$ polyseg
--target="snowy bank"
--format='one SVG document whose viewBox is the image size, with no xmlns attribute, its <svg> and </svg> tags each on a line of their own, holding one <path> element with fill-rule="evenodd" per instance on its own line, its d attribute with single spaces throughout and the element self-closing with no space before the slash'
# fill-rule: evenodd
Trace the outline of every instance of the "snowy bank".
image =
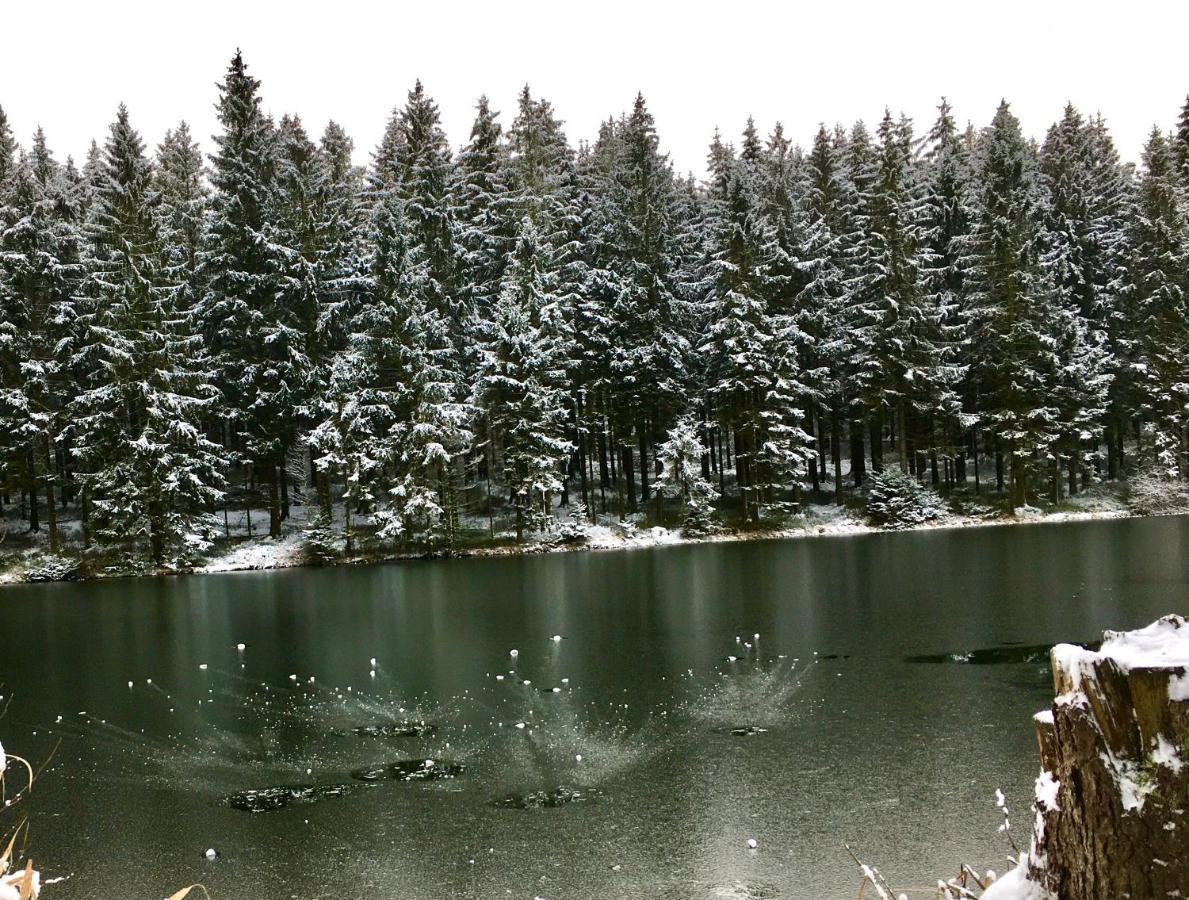
<svg viewBox="0 0 1189 900">
<path fill-rule="evenodd" d="M 1065 508 L 1047 512 L 1028 507 L 1012 515 L 1003 515 L 984 510 L 966 514 L 947 513 L 909 527 L 885 528 L 870 524 L 858 511 L 830 504 L 809 505 L 782 525 L 754 530 L 723 530 L 709 534 L 687 535 L 679 528 L 637 525 L 630 521 L 616 522 L 604 517 L 597 525 L 569 526 L 573 539 L 563 540 L 556 534 L 534 535 L 522 544 L 502 543 L 463 548 L 455 552 L 455 557 L 528 555 L 542 553 L 633 549 L 690 544 L 761 540 L 780 540 L 943 529 L 1028 525 L 1134 517 L 1134 513 L 1119 499 L 1109 494 L 1074 498 Z M 219 543 L 221 553 L 184 572 L 200 574 L 299 567 L 309 564 L 302 519 L 285 523 L 286 533 L 279 538 L 236 536 L 235 543 Z M 8 558 L 6 568 L 0 569 L 0 585 L 25 581 L 28 572 L 52 569 L 45 554 L 29 552 Z M 373 553 L 342 556 L 334 564 L 347 565 L 424 558 L 426 553 Z M 181 574 L 171 569 L 156 574 Z M 118 573 L 101 573 L 92 577 L 110 576 Z"/>
</svg>

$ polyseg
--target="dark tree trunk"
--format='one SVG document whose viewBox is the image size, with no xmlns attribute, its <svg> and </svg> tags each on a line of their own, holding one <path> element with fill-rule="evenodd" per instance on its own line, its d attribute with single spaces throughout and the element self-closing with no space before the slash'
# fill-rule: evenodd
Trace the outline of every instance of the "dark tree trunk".
<svg viewBox="0 0 1189 900">
<path fill-rule="evenodd" d="M 281 534 L 281 510 L 278 486 L 278 467 L 270 464 L 268 468 L 269 503 L 270 526 L 269 531 L 270 537 L 279 538 Z"/>
<path fill-rule="evenodd" d="M 640 479 L 641 483 L 640 500 L 641 506 L 646 508 L 650 498 L 649 487 L 649 464 L 647 434 L 644 425 L 638 424 L 637 429 L 639 440 L 640 468 Z"/>
<path fill-rule="evenodd" d="M 47 506 L 47 522 L 50 552 L 55 554 L 59 552 L 60 546 L 57 523 L 57 511 L 54 493 L 56 455 L 55 455 L 48 435 L 45 440 L 45 452 L 44 456 L 45 470 L 45 482 Z"/>
<path fill-rule="evenodd" d="M 842 430 L 840 416 L 835 413 L 831 418 L 831 453 L 834 470 L 834 493 L 835 503 L 840 506 L 844 504 L 843 490 L 843 479 L 841 461 Z"/>
<path fill-rule="evenodd" d="M 1108 655 L 1086 652 L 1076 655 L 1052 653 L 1054 689 L 1060 699 L 1035 719 L 1043 773 L 1039 780 L 1034 850 L 1029 856 L 1030 877 L 1052 891 L 1059 900 L 1142 900 L 1182 896 L 1189 883 L 1189 856 L 1183 811 L 1189 807 L 1189 765 L 1169 765 L 1167 751 L 1157 756 L 1157 747 L 1179 748 L 1181 755 L 1189 744 L 1189 700 L 1171 700 L 1170 685 L 1186 676 L 1186 665 L 1160 666 L 1156 660 L 1122 668 Z M 1161 620 L 1161 625 L 1180 632 L 1189 627 L 1184 618 L 1173 615 Z M 1128 790 L 1122 781 L 1139 776 Z M 1041 785 L 1048 785 L 1049 797 L 1042 796 Z"/>
<path fill-rule="evenodd" d="M 606 486 L 609 480 L 607 453 L 607 446 L 605 429 L 600 429 L 598 435 L 598 442 L 599 484 L 602 513 L 607 514 Z"/>
<path fill-rule="evenodd" d="M 864 445 L 864 431 L 863 422 L 857 418 L 850 422 L 849 433 L 851 472 L 854 486 L 858 489 L 863 483 L 866 476 L 866 465 Z"/>
<path fill-rule="evenodd" d="M 40 531 L 40 525 L 38 501 L 37 469 L 33 453 L 28 453 L 28 483 L 27 487 L 29 531 L 35 533 Z"/>
<path fill-rule="evenodd" d="M 283 464 L 280 468 L 281 519 L 286 520 L 290 517 L 290 503 L 288 485 L 288 478 L 287 465 Z"/>
<path fill-rule="evenodd" d="M 869 435 L 871 466 L 873 471 L 877 473 L 882 472 L 883 466 L 882 423 L 882 412 L 876 412 L 871 414 L 869 421 Z"/>
<path fill-rule="evenodd" d="M 633 514 L 637 512 L 637 497 L 635 487 L 634 456 L 629 445 L 625 444 L 621 447 L 622 459 L 622 467 L 629 512 Z"/>
</svg>

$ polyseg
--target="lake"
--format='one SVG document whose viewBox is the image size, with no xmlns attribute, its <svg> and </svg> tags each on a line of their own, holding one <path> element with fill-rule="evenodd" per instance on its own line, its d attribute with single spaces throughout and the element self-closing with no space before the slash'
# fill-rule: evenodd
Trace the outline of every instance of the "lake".
<svg viewBox="0 0 1189 900">
<path fill-rule="evenodd" d="M 1017 842 L 1027 841 L 1037 757 L 1030 716 L 1052 698 L 1044 644 L 1100 639 L 1102 629 L 1138 627 L 1167 612 L 1189 612 L 1189 517 L 1174 517 L 697 545 L 649 549 L 0 588 L 0 692 L 11 698 L 0 736 L 8 750 L 41 760 L 61 741 L 29 804 L 31 852 L 46 877 L 70 876 L 43 893 L 50 898 L 159 898 L 197 881 L 217 900 L 313 898 L 854 898 L 860 879 L 845 845 L 882 870 L 898 890 L 929 886 L 964 863 L 1004 870 L 1008 851 L 993 800 L 997 787 L 1006 794 Z"/>
</svg>

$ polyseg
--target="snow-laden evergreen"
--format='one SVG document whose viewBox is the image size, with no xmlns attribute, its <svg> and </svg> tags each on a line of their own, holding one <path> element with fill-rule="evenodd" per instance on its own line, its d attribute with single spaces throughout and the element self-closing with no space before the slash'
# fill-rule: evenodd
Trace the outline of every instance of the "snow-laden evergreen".
<svg viewBox="0 0 1189 900">
<path fill-rule="evenodd" d="M 155 191 L 151 166 L 125 107 L 121 106 L 105 147 L 102 172 L 87 227 L 88 246 L 72 364 L 81 379 L 70 409 L 73 456 L 77 462 L 87 534 L 103 544 L 121 546 L 133 553 L 145 545 L 154 564 L 175 563 L 201 552 L 214 533 L 214 510 L 221 497 L 222 463 L 221 449 L 206 437 L 201 423 L 217 409 L 218 395 L 205 362 L 180 282 L 174 281 L 160 227 L 159 194 Z"/>
<path fill-rule="evenodd" d="M 105 144 L 93 143 L 81 167 L 56 161 L 40 128 L 25 149 L 0 110 L 0 504 L 58 551 L 64 535 L 98 557 L 114 550 L 173 564 L 197 553 L 214 535 L 262 531 L 282 536 L 295 506 L 322 558 L 336 548 L 447 549 L 502 534 L 520 539 L 574 518 L 644 519 L 703 532 L 722 522 L 775 523 L 800 505 L 926 485 L 947 503 L 984 493 L 1012 507 L 1054 501 L 1142 471 L 1146 482 L 1189 478 L 1189 104 L 1171 131 L 1154 128 L 1138 170 L 1121 162 L 1105 122 L 1068 106 L 1040 143 L 1029 140 L 1005 102 L 985 128 L 961 125 L 947 101 L 921 135 L 890 109 L 876 125 L 822 125 L 803 148 L 778 123 L 767 133 L 750 117 L 734 142 L 728 129 L 714 129 L 704 178 L 674 173 L 644 96 L 574 146 L 554 105 L 525 85 L 506 121 L 481 96 L 468 139 L 456 152 L 448 143 L 434 98 L 418 81 L 395 109 L 366 169 L 355 164 L 352 138 L 331 121 L 317 139 L 293 110 L 269 115 L 261 86 L 237 52 L 218 90 L 219 125 L 207 158 L 184 121 L 167 133 L 150 160 L 123 109 Z"/>
</svg>

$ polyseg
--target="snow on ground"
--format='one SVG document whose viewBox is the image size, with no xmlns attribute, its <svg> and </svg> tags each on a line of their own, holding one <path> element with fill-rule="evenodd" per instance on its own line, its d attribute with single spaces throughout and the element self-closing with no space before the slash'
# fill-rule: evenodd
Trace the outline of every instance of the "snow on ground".
<svg viewBox="0 0 1189 900">
<path fill-rule="evenodd" d="M 508 545 L 481 547 L 462 551 L 462 555 L 482 556 L 527 553 L 644 548 L 691 543 L 856 535 L 886 531 L 867 523 L 857 510 L 831 504 L 807 505 L 783 526 L 761 531 L 725 531 L 703 536 L 685 536 L 680 528 L 646 527 L 629 521 L 621 523 L 608 516 L 601 517 L 599 524 L 584 527 L 586 542 L 565 542 L 548 535 L 535 536 L 520 547 Z M 243 511 L 228 518 L 227 527 L 235 543 L 229 547 L 221 542 L 217 546 L 219 554 L 193 569 L 197 574 L 301 566 L 304 560 L 301 548 L 307 513 L 312 516 L 315 511 L 298 507 L 283 525 L 285 533 L 279 540 L 257 535 L 248 539 L 247 516 Z M 969 514 L 950 513 L 907 530 L 977 527 L 1119 518 L 1134 515 L 1121 500 L 1111 494 L 1092 489 L 1066 501 L 1058 511 L 1046 512 L 1028 507 L 1013 516 L 992 515 L 988 510 Z M 0 560 L 0 584 L 23 582 L 25 572 L 46 563 L 45 551 L 38 546 Z M 262 509 L 251 512 L 254 536 L 267 528 L 268 513 Z M 465 522 L 469 526 L 486 530 L 488 519 L 481 517 Z M 341 504 L 336 504 L 334 518 L 337 527 L 343 519 Z M 558 521 L 569 522 L 565 510 L 557 509 Z M 500 537 L 509 539 L 513 533 L 500 530 Z"/>
<path fill-rule="evenodd" d="M 981 896 L 981 900 L 1055 900 L 1054 896 L 1040 885 L 1028 880 L 1025 866 L 1020 866 L 1004 875 L 988 888 Z"/>
<path fill-rule="evenodd" d="M 301 565 L 303 558 L 302 548 L 303 535 L 299 533 L 292 533 L 277 539 L 263 538 L 246 541 L 235 546 L 228 552 L 195 569 L 196 572 L 208 573 L 291 567 Z"/>
<path fill-rule="evenodd" d="M 669 529 L 662 527 L 620 529 L 615 526 L 597 525 L 586 529 L 587 539 L 586 546 L 591 549 L 611 549 L 635 547 L 646 547 L 677 544 L 689 542 L 682 537 L 679 529 Z"/>
</svg>

